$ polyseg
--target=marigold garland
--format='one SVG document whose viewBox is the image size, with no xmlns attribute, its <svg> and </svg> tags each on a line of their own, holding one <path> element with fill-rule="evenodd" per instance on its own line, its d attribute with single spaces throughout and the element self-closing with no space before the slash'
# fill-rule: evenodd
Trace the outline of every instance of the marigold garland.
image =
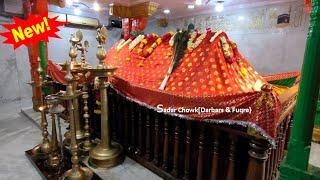
<svg viewBox="0 0 320 180">
<path fill-rule="evenodd" d="M 158 45 L 161 44 L 162 40 L 158 35 L 154 34 L 150 34 L 149 36 L 145 37 L 145 38 L 140 44 L 140 46 L 138 50 L 137 49 L 138 54 L 144 57 L 145 57 L 149 56 Z"/>
<path fill-rule="evenodd" d="M 189 39 L 187 46 L 189 51 L 191 52 L 200 45 L 203 40 L 206 36 L 207 35 L 207 31 L 206 31 L 203 33 L 197 38 L 196 37 L 198 33 L 196 32 L 198 31 L 194 31 L 191 33 L 191 37 Z M 196 40 L 194 43 L 195 38 Z"/>
<path fill-rule="evenodd" d="M 117 52 L 121 50 L 122 48 L 132 41 L 130 38 L 127 40 L 122 39 L 119 43 L 116 48 Z"/>
<path fill-rule="evenodd" d="M 176 34 L 175 32 L 174 35 L 173 33 L 169 41 L 169 45 L 172 47 L 174 44 L 174 38 Z"/>
<path fill-rule="evenodd" d="M 144 35 L 140 35 L 134 39 L 129 45 L 129 50 L 131 51 L 146 37 Z"/>
</svg>

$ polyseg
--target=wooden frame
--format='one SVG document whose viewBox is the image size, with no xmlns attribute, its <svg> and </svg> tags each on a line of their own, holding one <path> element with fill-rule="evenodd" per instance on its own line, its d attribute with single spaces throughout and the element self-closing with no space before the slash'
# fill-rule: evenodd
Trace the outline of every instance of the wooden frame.
<svg viewBox="0 0 320 180">
<path fill-rule="evenodd" d="M 216 124 L 194 120 L 189 120 L 156 112 L 153 110 L 135 103 L 120 95 L 111 89 L 108 91 L 109 107 L 110 112 L 109 116 L 113 141 L 121 143 L 124 147 L 127 155 L 142 165 L 165 179 L 209 179 L 213 180 L 228 179 L 266 180 L 277 179 L 279 165 L 284 156 L 290 134 L 290 128 L 298 86 L 296 85 L 283 94 L 279 99 L 283 105 L 283 109 L 277 129 L 277 134 L 274 147 L 264 138 L 254 133 L 250 133 L 249 128 L 244 127 L 237 125 L 230 125 Z M 100 114 L 93 114 L 93 109 L 97 107 L 93 98 L 89 98 L 91 123 L 90 123 L 92 138 L 99 138 L 100 134 Z M 90 96 L 94 97 L 94 91 L 89 91 Z M 64 88 L 60 85 L 54 89 Z"/>
<path fill-rule="evenodd" d="M 267 180 L 276 178 L 279 165 L 284 156 L 286 145 L 288 140 L 293 108 L 295 104 L 295 98 L 296 90 L 292 89 L 292 91 L 288 91 L 290 95 L 286 94 L 287 98 L 281 99 L 286 108 L 283 112 L 280 123 L 277 129 L 277 134 L 275 147 L 271 147 L 271 144 L 265 139 L 259 136 L 250 135 L 247 128 L 236 125 L 219 125 L 206 122 L 188 120 L 155 112 L 155 111 L 142 106 L 119 95 L 113 91 L 109 93 L 110 121 L 114 139 L 124 145 L 128 156 L 165 179 L 229 179 Z"/>
</svg>

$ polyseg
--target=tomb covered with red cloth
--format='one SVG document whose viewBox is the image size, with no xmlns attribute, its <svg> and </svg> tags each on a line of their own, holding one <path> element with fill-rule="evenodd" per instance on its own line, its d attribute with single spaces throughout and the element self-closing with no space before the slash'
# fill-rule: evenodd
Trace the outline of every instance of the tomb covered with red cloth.
<svg viewBox="0 0 320 180">
<path fill-rule="evenodd" d="M 260 89 L 269 85 L 267 81 L 260 75 L 255 70 L 249 63 L 240 53 L 237 48 L 236 44 L 231 41 L 225 33 L 207 30 L 205 33 L 196 32 L 194 41 L 189 44 L 196 44 L 187 48 L 178 66 L 171 74 L 164 90 L 158 90 L 167 72 L 174 54 L 174 49 L 171 44 L 173 33 L 168 33 L 162 36 L 160 41 L 158 38 L 150 38 L 148 34 L 147 36 L 133 47 L 133 40 L 127 41 L 121 40 L 108 50 L 105 63 L 118 67 L 116 74 L 111 80 L 112 86 L 120 93 L 128 98 L 141 104 L 160 111 L 171 108 L 177 111 L 167 113 L 187 118 L 218 123 L 236 124 L 253 127 L 260 132 L 263 136 L 271 138 L 275 137 L 281 110 L 281 106 L 276 92 Z M 198 37 L 203 37 L 202 42 L 198 41 Z M 155 48 L 148 49 L 156 42 Z M 140 52 L 150 52 L 147 56 Z"/>
</svg>

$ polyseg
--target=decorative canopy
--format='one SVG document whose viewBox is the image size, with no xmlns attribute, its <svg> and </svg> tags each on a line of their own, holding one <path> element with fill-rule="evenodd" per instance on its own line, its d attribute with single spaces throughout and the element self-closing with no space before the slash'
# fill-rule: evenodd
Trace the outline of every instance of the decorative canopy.
<svg viewBox="0 0 320 180">
<path fill-rule="evenodd" d="M 110 7 L 109 14 L 115 16 L 123 18 L 134 18 L 147 17 L 153 15 L 156 11 L 158 7 L 158 4 L 153 2 L 145 2 L 143 3 L 135 4 L 128 6 L 123 5 L 119 4 L 114 4 L 111 6 Z"/>
</svg>

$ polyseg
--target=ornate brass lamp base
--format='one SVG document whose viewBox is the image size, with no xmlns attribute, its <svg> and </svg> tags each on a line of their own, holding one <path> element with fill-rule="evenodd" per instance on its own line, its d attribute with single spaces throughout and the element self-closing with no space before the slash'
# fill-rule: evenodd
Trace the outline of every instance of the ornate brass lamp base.
<svg viewBox="0 0 320 180">
<path fill-rule="evenodd" d="M 44 159 L 46 158 L 46 154 L 41 151 L 41 144 L 36 145 L 34 148 L 31 149 L 31 155 L 35 158 Z"/>
<path fill-rule="evenodd" d="M 42 178 L 43 179 L 61 180 L 62 178 L 67 179 L 66 175 L 65 177 L 64 174 L 65 172 L 70 169 L 72 165 L 71 160 L 70 153 L 65 148 L 65 155 L 62 161 L 62 162 L 58 168 L 54 169 L 52 167 L 48 167 L 48 165 L 44 161 L 33 157 L 31 150 L 26 151 L 25 153 L 28 158 L 32 164 L 36 169 L 39 174 Z M 86 179 L 84 178 L 80 180 L 90 180 L 88 179 L 95 180 L 101 180 L 103 179 L 96 174 L 97 173 L 92 172 L 92 178 L 90 178 L 90 171 L 87 171 L 91 169 L 85 168 L 80 168 L 82 169 L 81 172 L 84 172 L 85 176 L 85 177 L 89 177 Z"/>
<path fill-rule="evenodd" d="M 50 150 L 50 142 L 48 141 L 49 142 L 44 142 L 41 144 L 36 145 L 31 151 L 33 156 L 41 159 L 45 159 L 49 156 L 46 156 L 49 154 Z"/>
<path fill-rule="evenodd" d="M 32 97 L 33 109 L 34 111 L 39 112 L 39 108 L 41 105 L 41 101 L 38 99 L 40 98 Z"/>
<path fill-rule="evenodd" d="M 79 146 L 79 150 L 81 155 L 89 155 L 90 150 L 97 146 L 97 142 L 93 141 L 90 141 L 90 143 L 88 143 L 85 141 L 84 141 L 80 143 Z"/>
<path fill-rule="evenodd" d="M 76 133 L 76 138 L 77 140 L 81 140 L 85 138 L 84 131 L 80 130 L 77 130 Z"/>
<path fill-rule="evenodd" d="M 93 174 L 93 173 L 89 168 L 83 167 L 79 167 L 79 170 L 77 171 L 73 171 L 75 170 L 71 169 L 65 172 L 63 176 L 62 177 L 63 180 L 65 179 L 68 180 L 88 180 L 92 178 Z"/>
<path fill-rule="evenodd" d="M 89 164 L 100 168 L 107 168 L 116 166 L 122 163 L 123 162 L 125 157 L 123 151 L 123 147 L 119 144 L 113 141 L 110 148 L 103 147 L 99 144 L 94 148 L 90 151 L 89 160 Z"/>
<path fill-rule="evenodd" d="M 48 161 L 47 159 L 47 164 L 50 168 L 55 169 L 59 169 L 59 168 L 63 162 L 62 163 L 62 158 L 60 154 L 55 155 L 57 156 L 49 156 Z"/>
</svg>

